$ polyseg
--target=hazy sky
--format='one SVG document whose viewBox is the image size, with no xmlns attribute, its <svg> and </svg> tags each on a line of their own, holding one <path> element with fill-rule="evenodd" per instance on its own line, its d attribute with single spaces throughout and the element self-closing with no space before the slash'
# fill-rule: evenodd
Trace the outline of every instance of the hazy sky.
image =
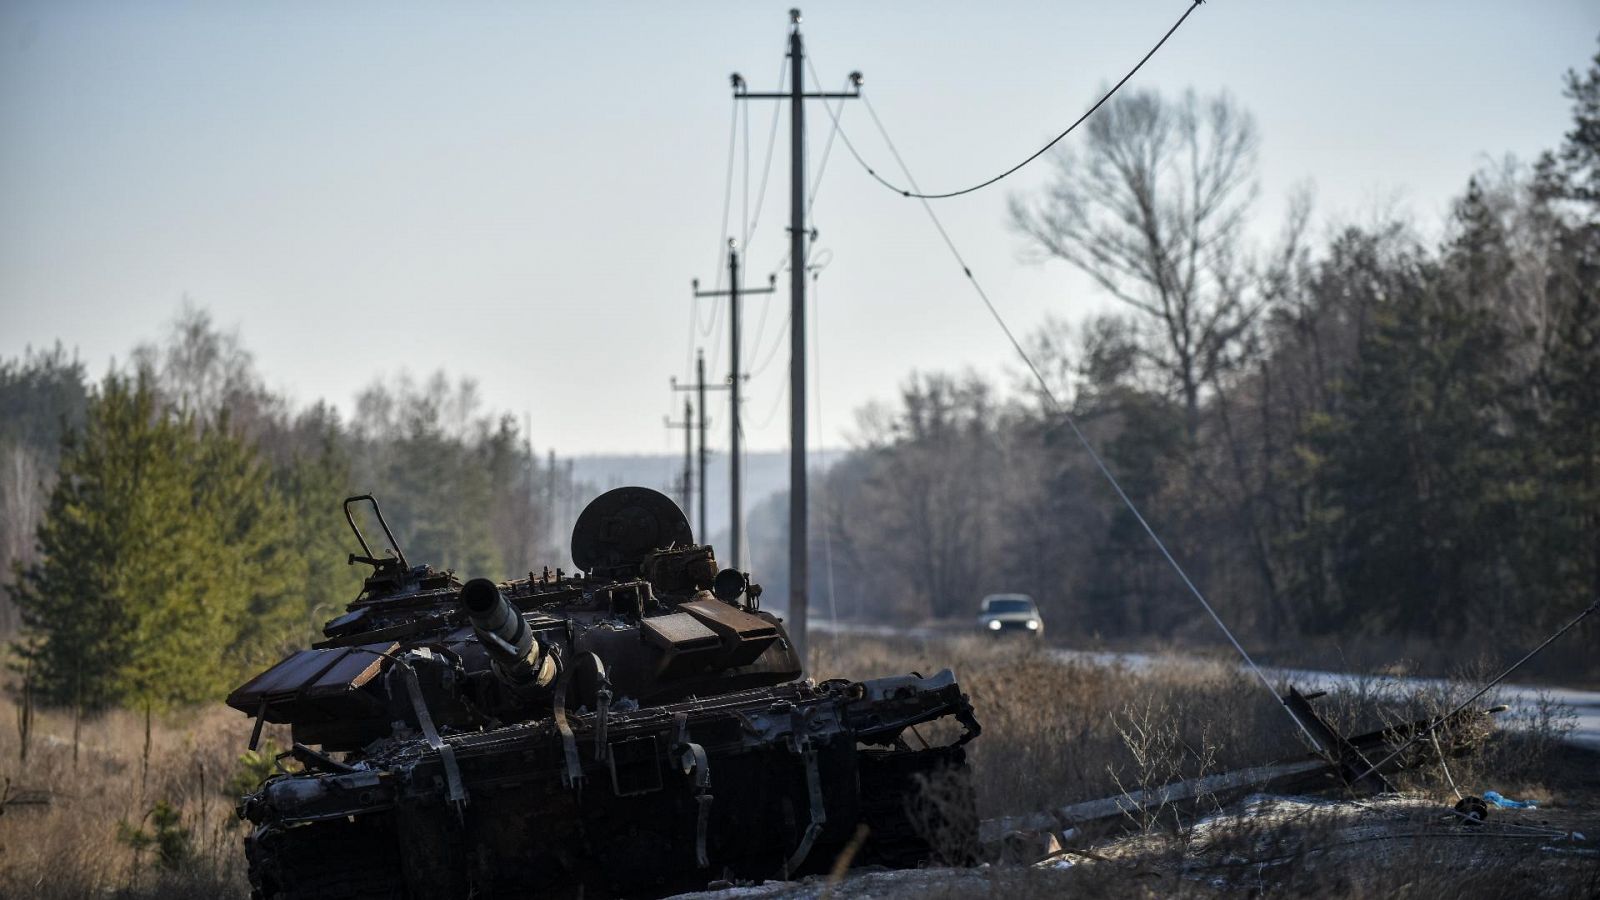
<svg viewBox="0 0 1600 900">
<path fill-rule="evenodd" d="M 777 87 L 789 3 L 188 3 L 0 2 L 0 356 L 63 340 L 100 372 L 139 340 L 157 336 L 186 296 L 241 333 L 270 384 L 304 403 L 323 396 L 344 407 L 375 376 L 440 369 L 478 379 L 488 405 L 533 417 L 535 444 L 563 452 L 672 452 L 682 441 L 660 423 L 680 406 L 666 386 L 690 358 L 690 278 L 716 278 L 730 114 L 728 73 L 742 71 L 756 91 Z M 1271 231 L 1291 184 L 1310 178 L 1324 222 L 1398 201 L 1434 229 L 1471 171 L 1508 152 L 1526 159 L 1557 143 L 1569 120 L 1560 77 L 1595 53 L 1600 4 L 1590 2 L 1312 2 L 1215 0 L 1201 7 L 1133 83 L 1141 87 L 1230 91 L 1256 115 L 1262 136 L 1259 230 Z M 854 68 L 924 189 L 950 189 L 994 174 L 1037 148 L 1123 72 L 1186 7 L 1185 0 L 1146 2 L 806 3 L 807 47 L 831 90 Z M 914 203 L 875 186 L 837 146 L 821 181 L 814 222 L 832 261 L 821 275 L 818 308 L 823 440 L 837 445 L 863 402 L 890 397 L 911 369 L 1013 370 L 1007 348 Z M 948 227 L 1014 327 L 1027 331 L 1051 312 L 1073 319 L 1106 303 L 1063 265 L 1024 265 L 1004 220 L 1007 193 L 1038 187 L 1047 169 L 1036 165 L 996 188 L 939 205 Z M 786 446 L 786 346 L 777 345 L 788 298 L 780 292 L 763 326 L 760 299 L 746 308 L 747 359 L 766 366 L 750 382 L 745 428 L 754 449 Z M 787 122 L 750 252 L 751 283 L 763 282 L 787 245 Z M 860 105 L 846 105 L 843 126 L 874 164 L 893 170 Z M 773 105 L 751 104 L 751 192 L 759 180 Z M 821 106 L 808 108 L 813 163 L 830 129 Z M 733 222 L 740 220 L 742 172 L 736 176 Z"/>
</svg>

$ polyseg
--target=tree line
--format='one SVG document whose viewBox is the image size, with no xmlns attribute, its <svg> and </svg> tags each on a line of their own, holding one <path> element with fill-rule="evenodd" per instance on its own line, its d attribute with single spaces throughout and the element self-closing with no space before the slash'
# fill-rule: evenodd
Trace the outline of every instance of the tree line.
<svg viewBox="0 0 1600 900">
<path fill-rule="evenodd" d="M 1054 403 L 1030 376 L 1000 385 L 965 372 L 912 375 L 895 401 L 859 411 L 854 448 L 813 483 L 813 615 L 894 620 L 969 617 L 983 592 L 1027 591 L 1064 634 L 1177 639 L 1210 627 L 1156 548 L 1077 444 L 1067 414 L 1090 437 L 1127 493 L 1228 620 L 1251 639 L 1499 636 L 1514 643 L 1546 629 L 1600 596 L 1600 58 L 1565 83 L 1574 121 L 1558 146 L 1531 164 L 1487 168 L 1464 185 L 1441 236 L 1430 237 L 1396 214 L 1312 233 L 1309 197 L 1293 199 L 1274 243 L 1255 243 L 1257 133 L 1252 117 L 1233 98 L 1126 91 L 1090 120 L 1043 190 L 1013 197 L 1009 216 L 1021 247 L 1038 261 L 1080 269 L 1120 310 L 1073 325 L 1051 320 L 1026 341 Z M 357 592 L 361 571 L 343 564 L 351 547 L 339 502 L 349 493 L 377 493 L 409 557 L 468 573 L 514 574 L 565 556 L 554 515 L 586 490 L 552 454 L 540 458 L 515 419 L 484 413 L 472 382 L 398 376 L 365 389 L 347 420 L 325 402 L 299 408 L 267 388 L 239 339 L 190 307 L 161 341 L 143 345 L 98 381 L 60 347 L 0 362 L 0 636 L 37 694 L 85 708 L 214 700 L 249 672 L 308 639 Z M 763 501 L 749 518 L 751 557 L 775 607 L 786 594 L 786 496 Z"/>
<path fill-rule="evenodd" d="M 473 382 L 436 375 L 421 381 L 402 375 L 363 390 L 348 421 L 324 402 L 299 410 L 266 388 L 238 337 L 218 329 L 204 309 L 184 308 L 164 340 L 142 346 L 97 382 L 60 347 L 0 362 L 0 559 L 8 575 L 0 601 L 0 639 L 10 640 L 15 664 L 43 700 L 93 709 L 115 705 L 175 705 L 217 699 L 246 675 L 307 642 L 356 595 L 365 569 L 345 564 L 354 544 L 340 506 L 344 496 L 360 492 L 375 493 L 410 560 L 501 578 L 553 559 L 563 540 L 551 515 L 577 492 L 569 466 L 537 454 L 513 418 L 484 414 Z"/>
<path fill-rule="evenodd" d="M 1257 132 L 1251 116 L 1232 98 L 1126 91 L 1089 121 L 1079 145 L 1058 155 L 1047 187 L 1011 198 L 1010 220 L 1022 248 L 1037 261 L 1070 264 L 1118 302 L 1118 311 L 1071 328 L 1052 321 L 1026 342 L 1044 380 L 1211 600 L 1248 634 L 1278 642 L 1310 635 L 1450 639 L 1473 633 L 1517 640 L 1543 632 L 1600 597 L 1600 56 L 1565 80 L 1573 121 L 1560 144 L 1529 166 L 1507 162 L 1474 175 L 1456 199 L 1441 237 L 1430 238 L 1393 211 L 1312 236 L 1309 194 L 1294 197 L 1275 243 L 1253 243 Z M 1134 518 L 1114 495 L 1030 375 L 1008 388 L 963 372 L 912 375 L 895 402 L 862 411 L 852 452 L 821 479 L 812 496 L 813 614 L 905 619 L 970 616 L 985 591 L 1025 591 L 1075 634 L 1178 637 L 1212 627 Z M 774 538 L 755 558 L 781 562 L 765 577 L 783 594 L 784 496 L 755 513 L 750 531 Z"/>
</svg>

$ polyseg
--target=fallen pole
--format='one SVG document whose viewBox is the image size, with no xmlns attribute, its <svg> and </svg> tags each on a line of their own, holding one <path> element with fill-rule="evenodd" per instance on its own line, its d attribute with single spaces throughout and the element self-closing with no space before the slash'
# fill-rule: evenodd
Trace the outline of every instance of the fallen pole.
<svg viewBox="0 0 1600 900">
<path fill-rule="evenodd" d="M 985 820 L 980 825 L 980 842 L 990 845 L 1017 834 L 1082 831 L 1170 806 L 1195 803 L 1209 797 L 1220 799 L 1252 792 L 1308 792 L 1349 785 L 1376 775 L 1375 784 L 1389 785 L 1381 776 L 1432 761 L 1431 756 L 1402 759 L 1398 750 L 1351 780 L 1351 762 L 1400 740 L 1402 750 L 1412 745 L 1421 736 L 1448 722 L 1453 725 L 1477 725 L 1502 708 L 1472 711 L 1459 708 L 1437 720 L 1418 720 L 1345 739 L 1318 717 L 1314 723 L 1327 731 L 1328 744 L 1336 753 L 1238 769 L 1022 815 Z M 1470 741 L 1459 739 L 1438 749 L 1440 758 L 1461 752 Z M 1289 696 L 1297 701 L 1294 705 L 1309 710 L 1308 698 L 1292 689 Z"/>
</svg>

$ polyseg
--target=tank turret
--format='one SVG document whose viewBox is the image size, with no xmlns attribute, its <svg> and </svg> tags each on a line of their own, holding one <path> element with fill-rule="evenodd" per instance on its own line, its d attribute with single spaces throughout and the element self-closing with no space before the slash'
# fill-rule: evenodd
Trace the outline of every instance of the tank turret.
<svg viewBox="0 0 1600 900">
<path fill-rule="evenodd" d="M 301 771 L 275 775 L 240 802 L 240 814 L 254 825 L 245 845 L 258 898 L 524 896 L 550 891 L 591 896 L 648 896 L 703 887 L 712 879 L 788 877 L 825 870 L 866 823 L 871 837 L 853 853 L 856 864 L 912 866 L 966 852 L 977 831 L 965 782 L 965 746 L 979 728 L 951 673 L 818 683 L 806 680 L 781 618 L 761 607 L 762 590 L 746 573 L 719 567 L 712 547 L 697 542 L 681 509 L 657 491 L 628 486 L 601 494 L 580 513 L 571 539 L 575 572 L 547 569 L 501 582 L 410 564 L 371 496 L 347 499 L 345 514 L 362 552 L 350 560 L 373 568 L 357 598 L 323 629 L 324 639 L 284 659 L 231 693 L 227 703 L 264 723 L 288 724 Z M 946 742 L 911 749 L 901 733 L 941 719 L 955 723 Z M 389 546 L 375 553 L 352 513 L 366 503 Z M 937 804 L 912 804 L 910 795 L 930 779 L 955 780 Z M 933 809 L 940 823 L 914 821 Z"/>
</svg>

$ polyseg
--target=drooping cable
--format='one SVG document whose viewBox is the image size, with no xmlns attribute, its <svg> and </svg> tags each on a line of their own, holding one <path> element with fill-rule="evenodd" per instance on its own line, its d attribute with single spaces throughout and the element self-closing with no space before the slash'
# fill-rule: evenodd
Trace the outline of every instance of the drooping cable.
<svg viewBox="0 0 1600 900">
<path fill-rule="evenodd" d="M 840 99 L 840 112 L 830 111 L 832 126 L 820 157 L 816 173 L 812 176 L 806 207 L 806 222 L 812 221 L 812 214 L 826 170 L 835 138 L 841 134 L 840 125 L 844 101 Z M 763 357 L 763 363 L 751 370 L 750 378 L 758 377 L 772 363 L 787 337 L 790 314 L 786 313 L 784 323 L 776 334 L 773 343 Z M 764 330 L 768 310 L 771 302 L 763 304 L 751 347 L 759 347 Z M 824 92 L 810 55 L 806 55 L 805 59 L 811 78 L 819 93 Z M 786 249 L 773 271 L 781 270 L 788 261 L 790 250 Z M 813 243 L 807 242 L 807 262 L 810 269 L 811 256 L 815 248 Z M 824 98 L 823 102 L 826 107 L 829 102 Z"/>
<path fill-rule="evenodd" d="M 709 340 L 710 350 L 707 360 L 707 372 L 715 373 L 720 362 L 720 357 L 727 343 L 724 339 L 714 337 Z M 724 312 L 728 304 L 726 296 L 717 296 L 712 298 L 713 302 L 713 316 L 714 330 L 720 329 Z M 721 279 L 717 283 L 717 290 L 721 289 Z"/>
<path fill-rule="evenodd" d="M 731 206 L 735 153 L 737 144 L 740 103 L 735 99 L 732 107 L 729 142 L 726 165 L 723 209 L 718 241 L 719 251 L 715 268 L 717 274 L 717 289 L 721 287 L 722 255 L 726 240 L 727 227 Z M 709 322 L 702 326 L 698 292 L 691 297 L 691 325 L 686 353 L 685 378 L 692 370 L 696 337 L 708 337 L 713 334 L 720 319 L 720 302 L 714 299 Z"/>
<path fill-rule="evenodd" d="M 782 322 L 774 340 L 760 362 L 750 370 L 749 377 L 753 379 L 757 378 L 768 369 L 782 348 L 785 339 L 788 335 L 788 329 L 791 322 L 791 311 L 786 311 Z"/>
<path fill-rule="evenodd" d="M 773 400 L 766 411 L 765 411 L 761 420 L 757 426 L 757 431 L 763 431 L 772 423 L 776 416 L 777 412 L 781 407 L 787 394 L 784 390 L 774 391 Z"/>
<path fill-rule="evenodd" d="M 760 219 L 766 193 L 776 141 L 776 132 L 781 104 L 774 104 L 774 114 L 769 131 L 767 147 L 760 185 L 757 193 L 756 210 L 752 221 L 747 206 L 744 236 L 744 250 L 747 270 L 749 272 L 750 244 Z M 759 347 L 764 334 L 770 303 L 762 303 L 754 334 L 748 342 L 750 348 Z M 779 82 L 779 92 L 786 82 L 788 66 L 781 67 Z M 746 164 L 746 188 L 748 191 L 748 154 Z M 747 155 L 748 151 L 748 127 L 746 133 Z M 781 267 L 781 263 L 772 270 L 776 272 Z"/>
<path fill-rule="evenodd" d="M 806 221 L 811 221 L 811 215 L 835 139 L 839 135 L 845 101 L 842 97 L 838 102 L 839 110 L 828 109 L 832 125 L 818 164 L 818 169 L 811 183 L 811 191 L 807 201 L 806 212 Z M 806 65 L 814 86 L 819 94 L 825 93 L 811 55 L 807 54 L 804 59 Z M 829 107 L 829 101 L 825 96 L 822 100 L 824 107 Z"/>
<path fill-rule="evenodd" d="M 741 104 L 744 110 L 743 121 L 743 159 L 742 174 L 740 247 L 742 251 L 748 248 L 750 232 L 750 215 L 749 211 L 750 189 L 750 163 L 749 104 Z"/>
<path fill-rule="evenodd" d="M 782 105 L 774 103 L 773 112 L 761 180 L 756 195 L 756 206 L 753 215 L 747 219 L 744 235 L 747 249 L 755 233 L 759 223 L 764 204 L 775 146 L 777 129 Z M 780 68 L 777 92 L 782 93 L 788 74 L 788 66 L 785 62 Z"/>
<path fill-rule="evenodd" d="M 839 102 L 840 108 L 837 112 L 829 108 L 830 117 L 833 123 L 819 163 L 818 170 L 811 180 L 810 189 L 806 205 L 806 220 L 811 222 L 812 212 L 816 202 L 835 138 L 841 138 L 848 144 L 848 139 L 840 129 L 844 104 L 842 98 Z M 817 77 L 811 54 L 807 54 L 805 61 L 819 93 L 823 92 L 821 84 Z M 785 252 L 773 268 L 774 273 L 782 271 L 789 261 L 790 249 L 786 247 Z M 823 103 L 826 108 L 829 102 L 824 98 Z"/>
<path fill-rule="evenodd" d="M 895 184 L 886 179 L 864 160 L 846 137 L 844 141 L 846 147 L 861 167 L 881 185 L 906 197 L 924 200 L 952 198 L 980 190 L 996 183 L 1020 170 L 1044 154 L 1086 121 L 1141 69 L 1204 0 L 1192 0 L 1191 4 L 1177 20 L 1146 54 L 1113 86 L 1076 120 L 1042 147 L 1015 165 L 999 174 L 967 188 L 939 193 L 922 193 L 908 176 L 909 189 Z"/>
<path fill-rule="evenodd" d="M 919 194 L 909 194 L 918 198 L 938 233 L 977 295 L 1018 356 L 1038 383 L 1044 397 L 1069 428 L 1099 470 L 1101 474 L 1185 586 L 1244 661 L 1249 669 L 1294 723 L 1311 748 L 1320 752 L 1320 744 L 1288 706 L 1247 651 L 1243 647 L 1134 503 L 1064 404 L 1059 401 L 1046 378 L 1016 337 L 968 265 L 926 197 Z M 871 118 L 889 150 L 908 182 L 915 188 L 915 180 L 881 122 L 869 100 L 863 95 L 862 99 Z"/>
<path fill-rule="evenodd" d="M 814 400 L 814 433 L 817 444 L 817 455 L 819 463 L 823 448 L 822 387 L 823 383 L 820 347 L 820 309 L 819 269 L 811 270 L 812 286 L 810 297 L 812 307 L 810 316 L 811 332 L 809 337 L 812 353 L 812 396 Z M 830 625 L 837 625 L 837 612 L 831 535 L 832 515 L 832 488 L 825 474 L 820 483 L 821 519 Z"/>
<path fill-rule="evenodd" d="M 731 212 L 731 205 L 740 112 L 739 105 L 735 99 L 732 120 L 730 124 L 730 131 L 726 170 L 723 208 L 717 242 L 718 249 L 713 269 L 715 273 L 714 290 L 721 290 L 725 268 L 728 234 L 728 224 Z"/>
</svg>

